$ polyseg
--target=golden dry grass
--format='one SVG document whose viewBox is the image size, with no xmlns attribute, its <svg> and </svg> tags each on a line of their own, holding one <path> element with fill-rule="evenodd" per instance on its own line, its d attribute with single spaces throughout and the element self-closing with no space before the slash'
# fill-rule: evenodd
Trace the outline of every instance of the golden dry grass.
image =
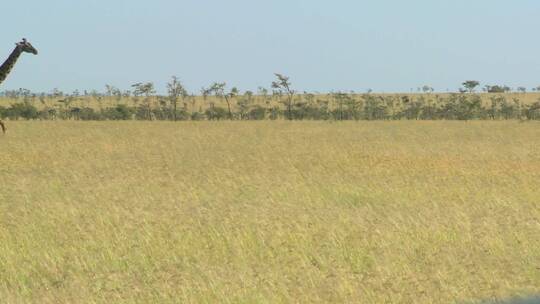
<svg viewBox="0 0 540 304">
<path fill-rule="evenodd" d="M 9 303 L 446 303 L 540 292 L 540 124 L 533 122 L 356 122 L 338 123 L 316 122 L 126 122 L 11 122 L 9 133 L 0 139 L 0 300 Z"/>
</svg>

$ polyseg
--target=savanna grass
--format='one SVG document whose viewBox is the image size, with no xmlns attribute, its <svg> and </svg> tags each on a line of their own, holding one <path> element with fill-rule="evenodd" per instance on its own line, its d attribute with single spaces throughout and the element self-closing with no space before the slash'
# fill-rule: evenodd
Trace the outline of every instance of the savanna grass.
<svg viewBox="0 0 540 304">
<path fill-rule="evenodd" d="M 13 303 L 455 303 L 540 293 L 540 124 L 533 122 L 355 122 L 339 123 L 317 122 L 61 122 L 11 122 L 8 134 L 0 139 L 0 302 Z"/>
</svg>

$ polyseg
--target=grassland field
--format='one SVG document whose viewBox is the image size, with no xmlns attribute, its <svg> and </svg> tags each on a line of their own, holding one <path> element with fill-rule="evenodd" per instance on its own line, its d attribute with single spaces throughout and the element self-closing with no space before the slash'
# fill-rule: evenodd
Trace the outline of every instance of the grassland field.
<svg viewBox="0 0 540 304">
<path fill-rule="evenodd" d="M 0 303 L 454 303 L 540 293 L 540 122 L 495 121 L 292 122 L 280 121 L 244 122 L 142 122 L 12 121 L 8 133 L 0 138 Z"/>
</svg>

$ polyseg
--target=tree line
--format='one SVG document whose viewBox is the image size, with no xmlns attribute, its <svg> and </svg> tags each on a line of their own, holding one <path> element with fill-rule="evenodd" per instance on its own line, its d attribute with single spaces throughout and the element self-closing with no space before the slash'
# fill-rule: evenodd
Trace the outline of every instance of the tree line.
<svg viewBox="0 0 540 304">
<path fill-rule="evenodd" d="M 56 89 L 50 94 L 36 94 L 24 89 L 2 92 L 3 96 L 17 101 L 8 106 L 0 106 L 0 115 L 1 119 L 84 120 L 261 120 L 267 119 L 308 120 L 498 120 L 505 119 L 540 120 L 540 101 L 525 104 L 518 97 L 510 98 L 504 94 L 490 94 L 486 100 L 474 92 L 481 83 L 473 80 L 465 81 L 459 92 L 446 94 L 434 94 L 432 88 L 428 86 L 421 88 L 424 94 L 410 95 L 401 94 L 385 95 L 377 95 L 370 92 L 362 94 L 337 92 L 327 94 L 299 93 L 293 89 L 289 77 L 276 73 L 276 79 L 271 85 L 271 90 L 260 88 L 257 93 L 247 91 L 241 94 L 237 88 L 228 88 L 225 82 L 216 82 L 206 88 L 202 88 L 199 97 L 189 93 L 177 77 L 173 77 L 167 85 L 167 95 L 158 95 L 152 82 L 133 83 L 132 90 L 122 92 L 111 85 L 105 85 L 106 93 L 101 93 L 94 91 L 81 93 L 76 91 L 68 95 Z M 484 86 L 485 91 L 491 93 L 508 93 L 508 86 Z M 98 107 L 92 107 L 83 103 L 92 99 L 98 103 Z M 525 91 L 520 87 L 519 92 Z"/>
</svg>

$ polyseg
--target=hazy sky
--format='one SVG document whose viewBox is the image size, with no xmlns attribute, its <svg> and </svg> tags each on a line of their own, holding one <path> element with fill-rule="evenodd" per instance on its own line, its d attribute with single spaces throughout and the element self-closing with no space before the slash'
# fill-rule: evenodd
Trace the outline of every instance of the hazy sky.
<svg viewBox="0 0 540 304">
<path fill-rule="evenodd" d="M 128 90 L 134 82 L 151 81 L 162 91 L 171 75 L 178 75 L 189 90 L 195 92 L 215 81 L 224 81 L 243 90 L 255 90 L 260 86 L 269 87 L 275 71 L 289 75 L 295 89 L 324 92 L 334 90 L 406 91 L 428 83 L 438 91 L 455 90 L 464 80 L 475 79 L 484 84 L 506 84 L 513 87 L 523 85 L 529 87 L 540 85 L 540 1 L 536 0 L 380 0 L 376 1 L 346 0 L 325 1 L 321 0 L 195 0 L 28 0 L 2 2 L 2 25 L 0 29 L 0 57 L 6 58 L 20 38 L 27 37 L 40 52 L 38 56 L 25 54 L 0 89 L 16 89 L 22 87 L 38 91 L 49 91 L 55 87 L 65 91 L 77 89 L 103 89 L 106 83 Z"/>
</svg>

